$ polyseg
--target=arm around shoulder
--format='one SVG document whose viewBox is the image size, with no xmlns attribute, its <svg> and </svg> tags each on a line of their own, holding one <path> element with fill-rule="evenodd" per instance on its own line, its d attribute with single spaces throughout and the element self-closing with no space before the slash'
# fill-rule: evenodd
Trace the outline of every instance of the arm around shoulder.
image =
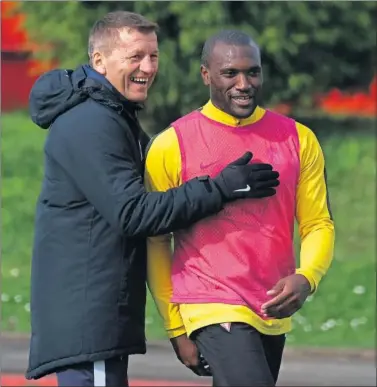
<svg viewBox="0 0 377 387">
<path fill-rule="evenodd" d="M 72 117 L 67 116 L 60 117 L 50 130 L 47 151 L 62 167 L 72 179 L 88 200 L 109 223 L 126 235 L 144 237 L 151 235 L 163 234 L 179 228 L 187 227 L 196 221 L 219 211 L 222 207 L 222 200 L 220 192 L 212 185 L 209 191 L 207 185 L 197 179 L 191 181 L 178 188 L 172 189 L 164 193 L 160 192 L 147 193 L 144 188 L 143 181 L 132 156 L 131 138 L 127 136 L 125 129 L 114 117 L 101 111 L 93 111 L 91 115 Z"/>
</svg>

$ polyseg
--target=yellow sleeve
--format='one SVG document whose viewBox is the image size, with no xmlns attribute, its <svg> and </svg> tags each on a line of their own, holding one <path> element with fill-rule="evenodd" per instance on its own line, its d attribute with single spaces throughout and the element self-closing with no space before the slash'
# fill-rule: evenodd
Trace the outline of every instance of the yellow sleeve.
<svg viewBox="0 0 377 387">
<path fill-rule="evenodd" d="M 171 274 L 172 248 L 172 234 L 148 238 L 147 243 L 147 279 L 148 287 L 160 314 L 164 322 L 164 326 L 170 338 L 182 335 L 186 332 L 179 310 L 179 306 L 170 302 L 172 293 Z M 178 140 L 174 128 L 169 128 L 156 136 L 152 141 L 146 157 L 145 176 L 145 186 L 148 191 L 165 191 L 171 188 L 178 187 L 181 183 L 181 158 Z"/>
<path fill-rule="evenodd" d="M 296 272 L 305 276 L 310 283 L 313 293 L 317 288 L 319 283 L 330 267 L 333 257 L 335 234 L 328 193 L 326 177 L 325 162 L 323 153 L 319 143 L 314 133 L 308 128 L 300 123 L 296 123 L 299 137 L 300 147 L 300 160 L 301 164 L 300 175 L 297 191 L 296 208 L 296 218 L 298 222 L 301 241 L 300 266 Z"/>
</svg>

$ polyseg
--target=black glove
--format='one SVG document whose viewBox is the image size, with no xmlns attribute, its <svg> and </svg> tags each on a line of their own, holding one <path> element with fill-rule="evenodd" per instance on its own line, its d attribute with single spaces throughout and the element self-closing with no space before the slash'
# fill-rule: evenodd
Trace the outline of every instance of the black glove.
<svg viewBox="0 0 377 387">
<path fill-rule="evenodd" d="M 279 173 L 273 170 L 272 166 L 269 164 L 259 163 L 249 164 L 249 163 L 253 156 L 251 152 L 246 152 L 242 157 L 227 165 L 217 176 L 212 179 L 222 193 L 226 201 L 231 201 L 242 198 L 262 198 L 272 196 L 277 192 L 273 187 L 277 187 L 280 183 L 278 179 Z"/>
<path fill-rule="evenodd" d="M 200 365 L 196 366 L 187 367 L 191 369 L 196 375 L 201 376 L 212 376 L 212 373 L 210 369 L 209 365 L 205 359 L 202 354 L 199 354 L 199 364 Z"/>
</svg>

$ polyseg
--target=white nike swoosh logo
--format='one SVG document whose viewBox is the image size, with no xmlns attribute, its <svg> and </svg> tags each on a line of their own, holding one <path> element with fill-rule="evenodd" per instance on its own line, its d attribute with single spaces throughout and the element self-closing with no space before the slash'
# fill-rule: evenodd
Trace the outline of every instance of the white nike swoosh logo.
<svg viewBox="0 0 377 387">
<path fill-rule="evenodd" d="M 251 188 L 248 184 L 246 187 L 246 188 L 234 190 L 233 192 L 247 192 L 251 190 Z"/>
</svg>

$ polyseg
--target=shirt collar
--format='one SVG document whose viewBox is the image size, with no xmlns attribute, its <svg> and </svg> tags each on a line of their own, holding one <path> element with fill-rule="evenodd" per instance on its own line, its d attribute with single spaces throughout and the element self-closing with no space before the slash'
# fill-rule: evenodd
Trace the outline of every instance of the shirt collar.
<svg viewBox="0 0 377 387">
<path fill-rule="evenodd" d="M 239 119 L 232 116 L 219 109 L 213 104 L 210 99 L 202 108 L 201 113 L 211 119 L 226 125 L 236 127 L 248 125 L 252 124 L 258 121 L 263 117 L 265 113 L 265 109 L 264 109 L 259 106 L 257 106 L 253 113 L 248 117 L 243 119 Z"/>
</svg>

